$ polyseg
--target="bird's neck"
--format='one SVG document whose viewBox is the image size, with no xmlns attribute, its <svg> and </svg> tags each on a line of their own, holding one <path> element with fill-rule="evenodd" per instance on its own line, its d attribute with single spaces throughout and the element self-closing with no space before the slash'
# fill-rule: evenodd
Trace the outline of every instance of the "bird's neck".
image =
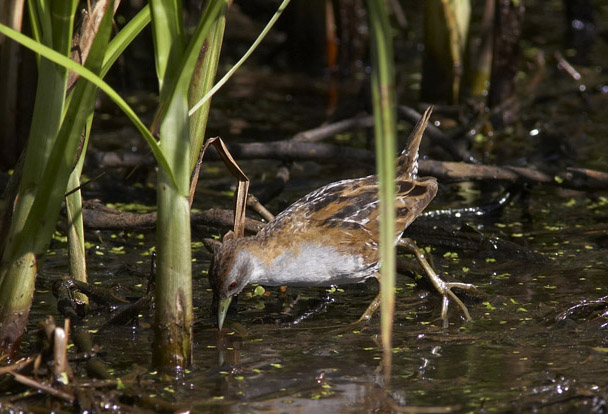
<svg viewBox="0 0 608 414">
<path fill-rule="evenodd" d="M 236 261 L 248 265 L 250 272 L 249 283 L 257 283 L 272 286 L 281 284 L 272 281 L 275 279 L 273 270 L 276 266 L 276 262 L 277 254 L 274 250 L 270 248 L 265 238 L 255 236 L 244 239 L 240 250 L 236 256 Z"/>
</svg>

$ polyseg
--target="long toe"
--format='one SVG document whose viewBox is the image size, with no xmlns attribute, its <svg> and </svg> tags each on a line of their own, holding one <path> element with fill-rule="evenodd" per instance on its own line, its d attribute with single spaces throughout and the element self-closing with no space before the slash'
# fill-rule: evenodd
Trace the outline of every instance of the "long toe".
<svg viewBox="0 0 608 414">
<path fill-rule="evenodd" d="M 477 287 L 473 284 L 458 282 L 445 282 L 448 288 L 457 288 L 465 290 L 471 290 L 478 291 Z"/>
<path fill-rule="evenodd" d="M 449 299 L 452 299 L 458 305 L 466 319 L 468 321 L 472 320 L 469 312 L 467 307 L 462 301 L 451 289 L 452 287 L 463 288 L 461 285 L 467 286 L 465 289 L 475 288 L 475 286 L 470 284 L 460 283 L 454 282 L 456 283 L 445 283 L 444 286 L 446 290 L 442 295 L 444 299 L 443 301 L 444 305 L 442 307 L 442 318 L 446 324 L 447 320 L 447 310 Z"/>
</svg>

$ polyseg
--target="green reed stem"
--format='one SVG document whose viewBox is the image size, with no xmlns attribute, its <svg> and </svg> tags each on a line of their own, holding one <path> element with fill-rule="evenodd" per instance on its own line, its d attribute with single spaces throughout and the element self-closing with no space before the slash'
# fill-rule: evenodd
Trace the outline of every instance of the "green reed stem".
<svg viewBox="0 0 608 414">
<path fill-rule="evenodd" d="M 249 57 L 261 42 L 273 26 L 289 3 L 291 0 L 283 0 L 283 1 L 273 16 L 269 21 L 258 37 L 243 56 L 217 83 L 207 94 L 190 109 L 189 114 L 192 115 L 214 95 L 232 76 Z"/>
<path fill-rule="evenodd" d="M 392 332 L 394 309 L 394 295 L 396 267 L 395 230 L 395 210 L 394 206 L 395 194 L 394 182 L 395 178 L 395 162 L 397 126 L 396 119 L 396 104 L 394 90 L 394 63 L 391 30 L 385 6 L 385 2 L 376 0 L 367 0 L 369 14 L 371 38 L 372 66 L 371 80 L 375 123 L 376 160 L 379 184 L 380 214 L 380 253 L 381 267 L 380 271 L 381 307 L 381 326 L 383 350 L 383 361 L 385 384 L 390 383 L 392 355 Z"/>
</svg>

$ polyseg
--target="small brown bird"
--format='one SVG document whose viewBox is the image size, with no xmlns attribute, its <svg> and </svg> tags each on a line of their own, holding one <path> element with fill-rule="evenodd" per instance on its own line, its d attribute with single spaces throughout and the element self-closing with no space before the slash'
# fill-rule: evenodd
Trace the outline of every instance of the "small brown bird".
<svg viewBox="0 0 608 414">
<path fill-rule="evenodd" d="M 376 175 L 331 183 L 312 192 L 295 202 L 262 229 L 256 236 L 225 240 L 215 253 L 209 276 L 215 299 L 218 304 L 218 324 L 220 331 L 232 297 L 243 290 L 246 285 L 253 283 L 270 286 L 329 286 L 362 282 L 371 277 L 378 277 L 379 263 L 378 244 L 379 232 L 378 184 Z M 412 250 L 434 285 L 443 297 L 442 318 L 446 320 L 449 297 L 457 302 L 466 318 L 470 319 L 467 308 L 451 290 L 452 286 L 468 290 L 474 285 L 443 282 L 435 273 L 424 257 L 424 253 L 409 239 L 401 239 L 402 233 L 421 213 L 436 195 L 438 185 L 434 177 L 417 177 L 418 163 L 418 149 L 432 110 L 428 108 L 413 130 L 404 149 L 398 159 L 396 184 L 397 192 L 395 203 L 396 217 L 395 242 Z M 377 307 L 379 300 L 378 296 L 360 319 L 368 319 Z"/>
</svg>

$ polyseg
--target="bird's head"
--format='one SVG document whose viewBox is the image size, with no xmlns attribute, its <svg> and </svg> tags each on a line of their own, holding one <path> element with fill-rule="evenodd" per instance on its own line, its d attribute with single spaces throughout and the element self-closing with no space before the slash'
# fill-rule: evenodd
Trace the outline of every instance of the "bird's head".
<svg viewBox="0 0 608 414">
<path fill-rule="evenodd" d="M 247 238 L 232 238 L 225 241 L 215 249 L 209 273 L 209 282 L 213 291 L 214 299 L 214 303 L 217 303 L 218 321 L 218 327 L 221 330 L 225 317 L 233 297 L 241 292 L 249 282 L 254 270 L 254 266 L 251 256 L 247 250 Z"/>
</svg>

